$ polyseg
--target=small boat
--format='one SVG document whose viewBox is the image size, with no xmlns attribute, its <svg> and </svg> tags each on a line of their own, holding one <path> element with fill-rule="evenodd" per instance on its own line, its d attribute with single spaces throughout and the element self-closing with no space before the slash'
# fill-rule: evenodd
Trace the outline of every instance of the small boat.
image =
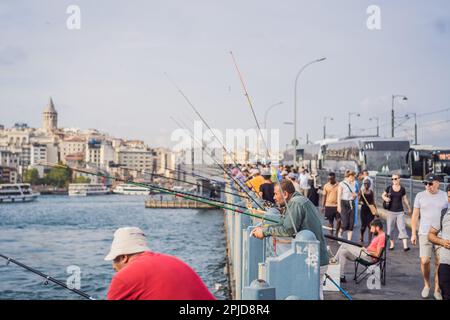
<svg viewBox="0 0 450 320">
<path fill-rule="evenodd" d="M 142 186 L 131 184 L 126 183 L 122 183 L 113 188 L 112 192 L 117 194 L 128 195 L 149 195 L 150 193 L 150 188 Z"/>
<path fill-rule="evenodd" d="M 19 202 L 27 202 L 34 201 L 40 194 L 33 192 L 30 184 L 22 183 L 17 183 L 15 184 L 0 184 L 0 203 L 4 203 L 8 202 L 12 203 Z"/>
<path fill-rule="evenodd" d="M 100 195 L 104 195 L 109 193 L 108 189 L 105 185 L 101 184 L 87 183 L 71 183 L 73 184 L 69 184 L 68 191 L 68 195 L 71 196 L 83 196 Z"/>
</svg>

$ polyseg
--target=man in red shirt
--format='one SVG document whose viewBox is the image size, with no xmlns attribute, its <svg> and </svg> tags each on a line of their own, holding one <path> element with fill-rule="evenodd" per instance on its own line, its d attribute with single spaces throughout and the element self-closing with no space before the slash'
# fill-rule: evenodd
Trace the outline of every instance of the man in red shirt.
<svg viewBox="0 0 450 320">
<path fill-rule="evenodd" d="M 345 267 L 347 261 L 355 261 L 360 255 L 362 250 L 363 251 L 375 257 L 380 257 L 382 251 L 385 246 L 385 242 L 386 236 L 383 230 L 383 224 L 380 219 L 374 219 L 370 225 L 370 232 L 375 236 L 372 240 L 370 244 L 367 248 L 363 248 L 346 243 L 341 245 L 334 258 L 331 259 L 330 263 L 339 262 L 340 264 L 340 282 L 345 283 L 346 281 L 344 273 Z M 361 258 L 371 262 L 375 258 L 362 254 Z"/>
<path fill-rule="evenodd" d="M 113 269 L 117 272 L 112 279 L 107 296 L 107 300 L 215 300 L 214 296 L 211 294 L 203 282 L 191 267 L 176 257 L 159 253 L 151 252 L 147 245 L 145 236 L 142 230 L 136 227 L 127 227 L 116 230 L 109 254 L 105 258 L 106 261 L 113 261 Z"/>
</svg>

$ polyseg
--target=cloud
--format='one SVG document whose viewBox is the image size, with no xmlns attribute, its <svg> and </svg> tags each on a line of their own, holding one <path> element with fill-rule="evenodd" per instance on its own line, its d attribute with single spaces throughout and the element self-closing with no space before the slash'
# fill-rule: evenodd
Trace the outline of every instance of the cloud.
<svg viewBox="0 0 450 320">
<path fill-rule="evenodd" d="M 0 65 L 9 66 L 13 65 L 22 61 L 26 60 L 27 56 L 27 54 L 22 49 L 18 47 L 9 46 L 1 49 L 0 50 Z"/>
</svg>

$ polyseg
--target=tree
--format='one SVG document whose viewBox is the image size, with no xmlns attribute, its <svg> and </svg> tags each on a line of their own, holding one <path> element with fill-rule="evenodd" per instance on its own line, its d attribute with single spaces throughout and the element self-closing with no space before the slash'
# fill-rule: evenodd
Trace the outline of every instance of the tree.
<svg viewBox="0 0 450 320">
<path fill-rule="evenodd" d="M 36 168 L 31 168 L 33 169 L 26 170 L 24 174 L 24 178 L 23 179 L 25 183 L 29 183 L 32 185 L 36 185 L 40 183 L 40 179 L 38 171 Z"/>
<path fill-rule="evenodd" d="M 73 182 L 76 183 L 90 183 L 91 181 L 91 179 L 87 177 L 81 176 L 77 176 L 74 180 Z"/>
<path fill-rule="evenodd" d="M 71 170 L 68 168 L 53 168 L 47 173 L 46 178 L 47 183 L 56 187 L 61 188 L 67 186 L 70 181 L 71 175 Z"/>
</svg>

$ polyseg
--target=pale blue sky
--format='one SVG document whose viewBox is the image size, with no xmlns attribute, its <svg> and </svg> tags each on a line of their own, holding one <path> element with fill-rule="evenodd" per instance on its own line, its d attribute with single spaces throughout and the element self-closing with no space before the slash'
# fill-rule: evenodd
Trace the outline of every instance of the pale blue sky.
<svg viewBox="0 0 450 320">
<path fill-rule="evenodd" d="M 98 0 L 94 1 L 30 0 L 0 2 L 0 123 L 10 127 L 16 122 L 25 122 L 32 126 L 40 126 L 42 110 L 51 95 L 59 114 L 59 125 L 67 127 L 96 128 L 124 138 L 142 139 L 154 146 L 169 144 L 170 133 L 177 127 L 168 117 L 173 116 L 187 120 L 196 118 L 185 102 L 164 76 L 165 71 L 176 81 L 212 126 L 220 129 L 254 127 L 254 122 L 243 93 L 229 53 L 233 50 L 244 76 L 260 122 L 267 107 L 281 100 L 285 103 L 272 111 L 268 125 L 280 129 L 283 148 L 292 138 L 292 126 L 283 125 L 283 121 L 293 121 L 294 78 L 300 67 L 313 59 L 326 56 L 327 60 L 306 70 L 300 79 L 299 94 L 299 135 L 304 137 L 307 131 L 313 140 L 322 136 L 322 122 L 325 115 L 335 117 L 328 127 L 329 134 L 344 135 L 347 131 L 347 112 L 361 112 L 362 118 L 354 121 L 355 127 L 375 127 L 368 118 L 378 116 L 382 125 L 388 121 L 392 93 L 405 94 L 410 99 L 405 103 L 398 103 L 396 109 L 400 115 L 409 112 L 423 113 L 450 107 L 450 2 L 445 0 L 419 1 L 402 0 L 288 1 L 235 0 L 221 1 L 206 0 L 126 1 Z M 449 134 L 450 112 L 419 118 L 419 126 L 432 122 L 441 122 L 419 130 L 419 143 L 449 145 Z M 72 3 L 81 7 L 82 30 L 71 31 L 66 28 L 66 7 Z M 381 31 L 371 31 L 366 28 L 366 9 L 371 3 L 381 7 Z M 402 134 L 413 134 L 411 126 L 398 131 Z M 381 129 L 381 134 L 388 134 L 390 129 L 386 126 Z M 364 133 L 376 133 L 374 129 Z"/>
</svg>

